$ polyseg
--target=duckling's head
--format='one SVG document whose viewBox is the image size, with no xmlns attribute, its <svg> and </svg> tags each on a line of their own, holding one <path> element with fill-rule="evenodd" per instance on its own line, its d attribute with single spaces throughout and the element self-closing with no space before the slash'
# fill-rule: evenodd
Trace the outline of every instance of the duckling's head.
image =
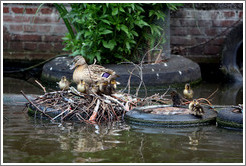
<svg viewBox="0 0 246 166">
<path fill-rule="evenodd" d="M 188 83 L 185 84 L 185 89 L 188 90 L 190 90 L 190 84 Z"/>
<path fill-rule="evenodd" d="M 85 81 L 84 80 L 80 80 L 79 83 L 81 85 L 85 85 Z"/>
<path fill-rule="evenodd" d="M 66 82 L 67 81 L 66 76 L 62 76 L 61 81 Z"/>
<path fill-rule="evenodd" d="M 113 79 L 109 81 L 111 82 L 110 83 L 114 88 L 115 90 L 117 87 L 117 85 L 121 84 L 114 79 Z"/>
<path fill-rule="evenodd" d="M 87 64 L 84 58 L 85 57 L 80 56 L 76 56 L 73 61 L 73 63 L 70 67 L 71 70 L 77 67 L 78 66 L 82 66 L 86 64 Z"/>
</svg>

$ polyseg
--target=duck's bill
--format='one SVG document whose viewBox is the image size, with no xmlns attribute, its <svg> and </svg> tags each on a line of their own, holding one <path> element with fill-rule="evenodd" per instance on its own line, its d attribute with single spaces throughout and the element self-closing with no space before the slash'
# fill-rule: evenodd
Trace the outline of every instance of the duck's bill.
<svg viewBox="0 0 246 166">
<path fill-rule="evenodd" d="M 73 70 L 75 68 L 75 64 L 71 64 L 70 66 L 70 70 Z"/>
</svg>

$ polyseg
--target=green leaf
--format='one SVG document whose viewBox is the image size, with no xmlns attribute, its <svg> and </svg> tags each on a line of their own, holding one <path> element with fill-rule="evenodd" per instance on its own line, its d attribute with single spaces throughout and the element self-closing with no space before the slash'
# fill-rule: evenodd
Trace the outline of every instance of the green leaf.
<svg viewBox="0 0 246 166">
<path fill-rule="evenodd" d="M 111 49 L 109 50 L 113 50 L 116 44 L 115 40 L 111 40 L 108 42 L 104 40 L 101 42 L 103 42 L 103 46 L 106 48 Z"/>
<path fill-rule="evenodd" d="M 125 11 L 121 6 L 119 10 L 122 12 L 126 12 Z"/>
<path fill-rule="evenodd" d="M 101 61 L 101 57 L 100 52 L 96 52 L 95 55 L 95 56 L 99 62 Z"/>
<path fill-rule="evenodd" d="M 143 20 L 139 20 L 134 23 L 141 28 L 144 26 L 149 26 L 149 24 Z"/>
<path fill-rule="evenodd" d="M 130 46 L 129 42 L 124 43 L 126 44 L 126 47 L 129 51 L 131 47 Z"/>
<path fill-rule="evenodd" d="M 99 33 L 104 35 L 108 34 L 113 33 L 113 31 L 106 29 L 103 31 Z"/>
<path fill-rule="evenodd" d="M 110 25 L 110 21 L 106 20 L 107 19 L 102 19 L 101 21 L 109 25 Z"/>
<path fill-rule="evenodd" d="M 122 24 L 121 26 L 120 24 L 120 29 L 123 30 L 127 35 L 129 33 L 128 28 L 126 25 Z"/>
<path fill-rule="evenodd" d="M 114 8 L 112 12 L 113 17 L 114 16 L 118 14 L 118 8 Z"/>
</svg>

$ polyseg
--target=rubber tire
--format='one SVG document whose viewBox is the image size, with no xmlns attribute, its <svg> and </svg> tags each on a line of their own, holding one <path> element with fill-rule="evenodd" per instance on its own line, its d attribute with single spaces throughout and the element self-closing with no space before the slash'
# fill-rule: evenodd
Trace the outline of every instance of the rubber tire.
<svg viewBox="0 0 246 166">
<path fill-rule="evenodd" d="M 243 129 L 243 114 L 241 113 L 235 113 L 231 111 L 235 109 L 233 108 L 226 108 L 224 109 L 220 111 L 219 111 L 217 116 L 216 121 L 218 125 L 218 126 L 228 128 L 232 128 Z"/>
<path fill-rule="evenodd" d="M 125 118 L 125 119 L 128 123 L 135 124 L 153 126 L 175 127 L 184 127 L 197 126 L 206 125 L 210 124 L 215 123 L 217 115 L 215 111 L 206 107 L 204 109 L 205 114 L 200 118 L 190 114 L 182 115 L 160 115 L 148 113 L 142 111 L 143 109 L 152 108 L 156 108 L 167 107 L 164 105 L 155 105 L 157 106 L 137 107 L 130 111 L 126 113 Z"/>
</svg>

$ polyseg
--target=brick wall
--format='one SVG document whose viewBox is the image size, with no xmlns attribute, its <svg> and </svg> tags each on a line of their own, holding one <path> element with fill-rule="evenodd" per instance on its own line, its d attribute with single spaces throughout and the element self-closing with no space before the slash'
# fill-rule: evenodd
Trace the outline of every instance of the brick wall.
<svg viewBox="0 0 246 166">
<path fill-rule="evenodd" d="M 187 4 L 175 12 L 171 13 L 170 23 L 171 45 L 172 53 L 182 55 L 192 59 L 197 62 L 219 62 L 221 51 L 223 47 L 225 36 L 238 21 L 242 21 L 243 15 L 242 5 L 238 4 L 235 8 L 235 3 L 223 5 L 219 4 L 196 4 L 195 8 L 191 8 L 191 4 Z M 27 60 L 38 59 L 46 59 L 58 54 L 64 53 L 62 50 L 63 46 L 61 37 L 63 37 L 67 31 L 62 19 L 59 20 L 59 17 L 55 8 L 53 8 L 50 4 L 43 7 L 35 18 L 35 14 L 39 4 L 3 4 L 3 22 L 4 44 L 4 59 L 23 59 Z"/>
<path fill-rule="evenodd" d="M 67 31 L 62 19 L 59 19 L 56 9 L 49 5 L 44 5 L 35 17 L 35 14 L 40 4 L 3 4 L 3 39 L 4 59 L 21 59 L 25 60 L 42 59 L 46 59 L 54 56 L 63 52 L 62 50 L 63 46 L 61 36 L 62 38 Z"/>
<path fill-rule="evenodd" d="M 201 8 L 201 5 L 194 8 L 188 6 L 192 5 L 189 4 L 177 11 L 171 13 L 170 23 L 170 27 L 171 39 L 170 38 L 172 52 L 176 54 L 180 54 L 193 60 L 200 63 L 217 63 L 220 61 L 221 53 L 226 35 L 232 28 L 242 21 L 243 15 L 242 5 L 238 4 L 227 4 L 219 6 L 214 4 L 203 4 L 203 8 Z"/>
</svg>

